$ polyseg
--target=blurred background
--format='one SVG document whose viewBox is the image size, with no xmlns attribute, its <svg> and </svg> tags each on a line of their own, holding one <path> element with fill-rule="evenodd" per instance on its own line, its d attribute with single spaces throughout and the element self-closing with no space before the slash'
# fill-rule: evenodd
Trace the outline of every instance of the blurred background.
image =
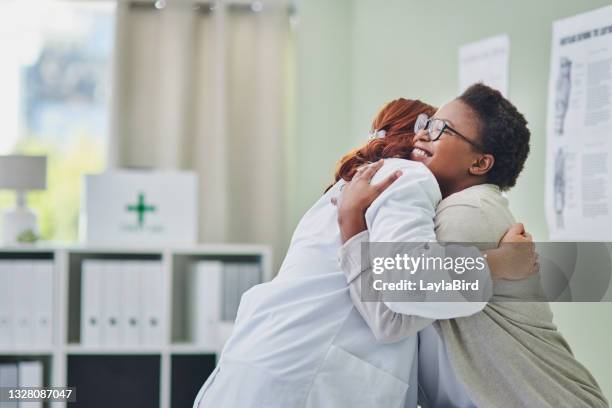
<svg viewBox="0 0 612 408">
<path fill-rule="evenodd" d="M 82 175 L 120 168 L 195 170 L 199 186 L 199 241 L 205 243 L 251 243 L 272 245 L 276 267 L 281 262 L 296 223 L 332 180 L 335 165 L 341 156 L 367 139 L 372 118 L 383 104 L 398 97 L 418 99 L 438 106 L 458 95 L 458 46 L 501 33 L 511 38 L 509 97 L 526 116 L 532 133 L 531 155 L 517 185 L 508 195 L 514 214 L 540 242 L 549 239 L 544 210 L 545 129 L 552 21 L 609 4 L 606 0 L 550 0 L 530 1 L 474 0 L 425 2 L 401 0 L 227 0 L 221 3 L 180 0 L 3 0 L 0 4 L 0 154 L 44 154 L 48 156 L 48 185 L 46 191 L 29 193 L 29 203 L 39 214 L 42 239 L 67 245 L 77 241 Z M 608 346 L 612 330 L 612 304 L 553 304 L 556 320 L 578 358 L 593 372 L 609 399 L 612 395 L 612 352 Z M 0 209 L 14 202 L 14 193 L 1 192 Z"/>
</svg>

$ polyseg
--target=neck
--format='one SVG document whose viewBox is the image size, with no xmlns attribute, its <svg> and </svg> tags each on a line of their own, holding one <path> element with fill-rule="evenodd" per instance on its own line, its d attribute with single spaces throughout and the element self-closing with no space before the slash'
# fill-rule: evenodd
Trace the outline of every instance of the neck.
<svg viewBox="0 0 612 408">
<path fill-rule="evenodd" d="M 465 189 L 473 186 L 482 184 L 486 183 L 486 177 L 473 177 L 466 179 L 460 180 L 453 184 L 443 185 L 445 186 L 440 186 L 442 197 L 443 199 L 453 194 L 461 191 Z"/>
</svg>

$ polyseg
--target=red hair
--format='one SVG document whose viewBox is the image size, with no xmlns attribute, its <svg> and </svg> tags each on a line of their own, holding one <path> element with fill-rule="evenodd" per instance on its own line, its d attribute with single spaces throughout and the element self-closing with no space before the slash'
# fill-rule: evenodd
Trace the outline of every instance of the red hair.
<svg viewBox="0 0 612 408">
<path fill-rule="evenodd" d="M 407 159 L 413 147 L 414 127 L 417 118 L 420 114 L 424 113 L 431 117 L 436 112 L 435 108 L 418 100 L 411 100 L 400 98 L 390 102 L 383 107 L 372 122 L 372 134 L 382 130 L 386 131 L 384 137 L 372 138 L 362 146 L 353 150 L 344 156 L 338 163 L 335 174 L 335 183 L 341 179 L 350 181 L 358 168 L 365 164 L 385 158 L 402 158 Z"/>
</svg>

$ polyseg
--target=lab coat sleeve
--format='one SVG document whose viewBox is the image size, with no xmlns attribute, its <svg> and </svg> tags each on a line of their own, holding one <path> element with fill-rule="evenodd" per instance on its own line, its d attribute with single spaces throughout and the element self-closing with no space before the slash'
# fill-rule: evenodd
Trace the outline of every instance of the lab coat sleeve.
<svg viewBox="0 0 612 408">
<path fill-rule="evenodd" d="M 356 308 L 370 328 L 377 341 L 384 343 L 389 343 L 398 341 L 413 335 L 433 322 L 434 320 L 412 315 L 397 313 L 388 308 L 384 302 L 362 302 L 361 297 L 362 280 L 360 277 L 363 272 L 368 284 L 372 284 L 371 266 L 367 265 L 365 269 L 361 268 L 360 256 L 361 252 L 361 244 L 369 242 L 369 232 L 366 230 L 354 236 L 343 245 L 340 254 L 340 260 L 342 269 L 346 275 L 351 299 Z"/>
</svg>

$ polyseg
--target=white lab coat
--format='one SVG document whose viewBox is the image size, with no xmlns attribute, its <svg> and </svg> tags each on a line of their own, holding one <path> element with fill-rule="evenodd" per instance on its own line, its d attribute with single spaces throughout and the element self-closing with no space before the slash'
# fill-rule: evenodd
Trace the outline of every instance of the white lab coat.
<svg viewBox="0 0 612 408">
<path fill-rule="evenodd" d="M 218 365 L 196 397 L 194 408 L 238 407 L 243 408 L 315 408 L 416 407 L 417 393 L 416 370 L 416 340 L 415 336 L 389 344 L 379 344 L 351 301 L 345 276 L 339 265 L 338 254 L 341 244 L 336 208 L 329 199 L 339 196 L 344 181 L 339 181 L 303 216 L 294 233 L 290 247 L 277 277 L 271 281 L 254 287 L 243 295 L 232 335 L 224 347 Z M 366 213 L 366 220 L 371 233 L 371 242 L 435 241 L 434 222 L 435 208 L 441 197 L 437 182 L 429 170 L 420 163 L 399 159 L 388 159 L 371 182 L 379 182 L 398 168 L 405 173 L 374 201 Z M 454 305 L 446 305 L 442 310 L 432 314 L 432 304 L 412 303 L 416 315 L 423 306 L 428 317 L 439 318 L 458 317 Z M 476 312 L 480 306 L 474 305 L 471 310 L 460 312 L 464 315 Z"/>
</svg>

